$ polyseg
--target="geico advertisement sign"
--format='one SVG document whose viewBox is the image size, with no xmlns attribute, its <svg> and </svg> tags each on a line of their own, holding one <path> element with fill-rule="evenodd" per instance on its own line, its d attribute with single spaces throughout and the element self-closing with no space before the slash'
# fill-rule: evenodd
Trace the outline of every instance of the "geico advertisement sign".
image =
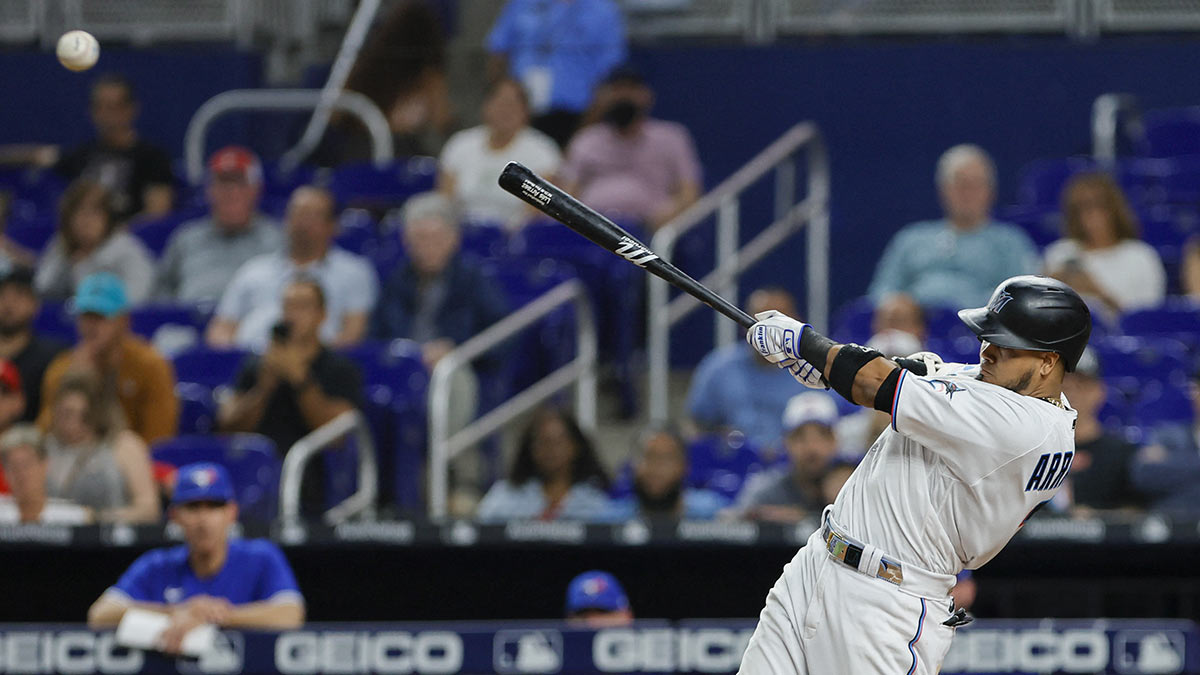
<svg viewBox="0 0 1200 675">
<path fill-rule="evenodd" d="M 275 642 L 274 663 L 279 672 L 290 675 L 329 672 L 351 673 L 370 672 L 429 674 L 457 673 L 461 670 L 463 659 L 463 641 L 455 632 L 435 631 L 413 633 L 400 631 L 360 632 L 323 631 L 319 632 L 298 631 L 281 634 Z"/>
<path fill-rule="evenodd" d="M 139 651 L 116 646 L 114 634 L 110 632 L 97 634 L 89 631 L 5 631 L 0 637 L 0 673 L 61 673 L 65 675 L 89 673 L 137 673 L 143 668 L 143 654 Z"/>
<path fill-rule="evenodd" d="M 597 632 L 592 643 L 592 656 L 595 667 L 602 672 L 622 673 L 645 672 L 674 672 L 679 671 L 725 673 L 737 671 L 743 654 L 754 629 L 737 630 L 714 628 L 688 629 L 656 628 L 652 629 L 607 629 Z"/>
</svg>

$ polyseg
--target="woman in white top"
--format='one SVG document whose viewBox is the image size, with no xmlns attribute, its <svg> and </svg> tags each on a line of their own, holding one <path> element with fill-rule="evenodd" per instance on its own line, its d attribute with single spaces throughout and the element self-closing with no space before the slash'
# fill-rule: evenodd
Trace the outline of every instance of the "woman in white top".
<svg viewBox="0 0 1200 675">
<path fill-rule="evenodd" d="M 524 225 L 536 212 L 497 186 L 497 178 L 509 161 L 518 161 L 541 175 L 549 177 L 557 170 L 562 158 L 559 149 L 552 139 L 529 126 L 529 109 L 526 93 L 519 83 L 509 78 L 496 80 L 488 89 L 482 108 L 483 124 L 456 133 L 447 142 L 439 159 L 438 191 L 458 201 L 467 220 L 500 225 L 513 229 Z"/>
<path fill-rule="evenodd" d="M 1120 188 L 1109 175 L 1101 173 L 1084 173 L 1073 178 L 1063 192 L 1062 209 L 1065 237 L 1047 247 L 1044 259 L 1046 273 L 1063 281 L 1080 293 L 1098 302 L 1111 313 L 1115 314 L 1159 306 L 1166 294 L 1166 273 L 1157 252 L 1140 239 L 1138 222 Z"/>
<path fill-rule="evenodd" d="M 562 409 L 544 408 L 537 412 L 523 434 L 509 478 L 495 483 L 479 504 L 477 516 L 480 521 L 494 522 L 512 519 L 533 520 L 607 520 L 611 511 L 607 494 L 608 480 L 592 445 L 573 418 Z"/>
</svg>

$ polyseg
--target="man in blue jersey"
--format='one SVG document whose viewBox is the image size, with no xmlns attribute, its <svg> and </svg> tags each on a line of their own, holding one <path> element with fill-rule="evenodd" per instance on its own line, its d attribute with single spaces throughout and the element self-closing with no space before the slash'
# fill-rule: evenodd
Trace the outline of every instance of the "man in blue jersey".
<svg viewBox="0 0 1200 675">
<path fill-rule="evenodd" d="M 238 512 L 231 479 L 223 467 L 210 463 L 195 463 L 180 468 L 169 515 L 182 528 L 185 545 L 152 550 L 140 556 L 112 587 L 108 588 L 88 611 L 88 624 L 93 630 L 116 626 L 130 607 L 170 615 L 171 622 L 161 639 L 163 651 L 178 652 L 184 634 L 205 622 L 235 629 L 284 630 L 298 627 L 304 622 L 305 604 L 292 571 L 281 550 L 274 543 L 264 540 L 229 539 L 229 530 L 236 521 Z"/>
</svg>

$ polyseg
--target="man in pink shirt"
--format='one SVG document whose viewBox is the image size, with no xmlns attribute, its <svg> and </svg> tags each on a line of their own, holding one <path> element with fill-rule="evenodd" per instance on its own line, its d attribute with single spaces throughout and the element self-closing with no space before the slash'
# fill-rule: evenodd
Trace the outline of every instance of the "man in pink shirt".
<svg viewBox="0 0 1200 675">
<path fill-rule="evenodd" d="M 600 111 L 600 121 L 585 127 L 573 138 L 567 149 L 567 158 L 560 174 L 568 190 L 590 206 L 612 218 L 637 220 L 655 230 L 699 198 L 701 187 L 701 170 L 691 135 L 682 125 L 648 117 L 654 98 L 653 92 L 639 73 L 623 66 L 610 74 L 597 94 L 596 108 Z"/>
</svg>

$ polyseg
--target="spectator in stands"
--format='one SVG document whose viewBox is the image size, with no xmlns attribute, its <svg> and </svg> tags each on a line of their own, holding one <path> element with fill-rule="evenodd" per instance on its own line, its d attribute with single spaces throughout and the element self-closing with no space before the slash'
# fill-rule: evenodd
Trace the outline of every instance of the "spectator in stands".
<svg viewBox="0 0 1200 675">
<path fill-rule="evenodd" d="M 612 520 L 618 521 L 641 517 L 699 520 L 713 519 L 720 510 L 728 505 L 726 498 L 710 490 L 687 487 L 685 482 L 688 474 L 688 460 L 686 444 L 678 432 L 668 427 L 649 428 L 639 436 L 636 456 L 633 466 L 634 474 L 633 495 L 613 502 Z"/>
<path fill-rule="evenodd" d="M 10 360 L 19 372 L 23 387 L 25 403 L 21 421 L 33 421 L 41 408 L 41 392 L 44 375 L 49 365 L 56 356 L 67 348 L 67 344 L 53 337 L 34 334 L 34 320 L 40 309 L 40 303 L 33 286 L 33 272 L 27 267 L 10 267 L 0 272 L 0 358 Z"/>
<path fill-rule="evenodd" d="M 508 478 L 495 483 L 478 506 L 477 517 L 483 521 L 493 522 L 511 519 L 536 519 L 605 520 L 610 512 L 610 504 L 605 492 L 608 486 L 608 479 L 591 443 L 572 416 L 562 409 L 542 408 L 536 412 L 522 435 L 516 457 Z"/>
<path fill-rule="evenodd" d="M 877 300 L 897 291 L 907 293 L 923 306 L 948 306 L 956 308 L 985 304 L 997 284 L 1010 276 L 1034 272 L 1037 265 L 1035 248 L 1028 236 L 1016 226 L 992 221 L 990 214 L 996 191 L 995 169 L 991 159 L 983 149 L 973 145 L 956 145 L 945 152 L 938 161 L 936 179 L 945 215 L 943 219 L 913 223 L 900 230 L 887 246 L 876 270 L 868 293 Z"/>
<path fill-rule="evenodd" d="M 1180 275 L 1183 293 L 1193 299 L 1200 300 L 1200 237 L 1192 237 L 1185 245 Z"/>
<path fill-rule="evenodd" d="M 609 72 L 627 59 L 626 35 L 619 8 L 613 0 L 572 0 L 545 2 L 541 0 L 508 0 L 487 39 L 489 77 L 494 80 L 507 73 L 522 83 L 529 94 L 534 115 L 533 125 L 564 147 L 578 127 L 582 116 L 592 101 L 594 89 Z"/>
<path fill-rule="evenodd" d="M 784 426 L 784 444 L 789 460 L 788 467 L 765 471 L 751 476 L 744 485 L 733 508 L 736 514 L 746 518 L 771 521 L 793 522 L 807 515 L 818 514 L 827 503 L 822 482 L 837 451 L 837 439 L 834 429 L 838 419 L 837 405 L 831 396 L 823 392 L 813 391 L 796 395 L 789 402 L 783 416 Z"/>
<path fill-rule="evenodd" d="M 234 392 L 220 403 L 217 428 L 226 432 L 257 432 L 273 440 L 282 455 L 304 436 L 347 411 L 361 407 L 361 377 L 354 363 L 325 347 L 319 333 L 325 318 L 326 297 L 320 283 L 315 278 L 297 278 L 287 284 L 283 293 L 282 317 L 265 352 L 248 358 L 241 368 L 234 385 Z M 323 462 L 309 462 L 302 483 L 302 502 L 308 514 L 322 512 L 325 504 Z"/>
<path fill-rule="evenodd" d="M 1193 373 L 1187 390 L 1193 406 L 1193 421 L 1189 423 L 1164 423 L 1152 430 L 1150 443 L 1141 449 L 1134 463 L 1131 477 L 1134 486 L 1151 499 L 1151 508 L 1164 511 L 1200 512 L 1200 369 Z"/>
<path fill-rule="evenodd" d="M 926 323 L 923 309 L 910 295 L 900 292 L 885 295 L 876 304 L 872 319 L 872 335 L 879 335 L 889 331 L 897 331 L 905 333 L 916 339 L 919 348 L 894 355 L 905 355 L 919 350 L 926 337 Z"/>
<path fill-rule="evenodd" d="M 284 245 L 279 223 L 257 211 L 262 189 L 262 169 L 258 158 L 249 150 L 240 146 L 228 146 L 213 154 L 209 162 L 209 178 L 206 191 L 210 212 L 208 216 L 183 223 L 171 236 L 158 268 L 156 295 L 161 299 L 189 303 L 216 303 L 239 268 L 253 257 L 278 251 Z"/>
<path fill-rule="evenodd" d="M 0 149 L 0 164 L 27 163 L 45 167 L 53 166 L 55 172 L 72 181 L 82 177 L 103 185 L 113 193 L 113 213 L 116 221 L 123 222 L 138 215 L 157 216 L 170 212 L 174 199 L 173 177 L 168 155 L 157 147 L 141 139 L 134 125 L 139 112 L 139 104 L 131 82 L 120 74 L 111 73 L 95 78 L 91 90 L 90 111 L 97 138 L 62 155 L 59 146 L 7 146 Z"/>
<path fill-rule="evenodd" d="M 364 94 L 383 112 L 392 133 L 393 152 L 396 157 L 419 155 L 436 155 L 453 123 L 446 72 L 446 38 L 438 16 L 428 2 L 421 0 L 404 0 L 392 4 L 392 9 L 378 23 L 355 61 L 346 81 L 345 90 Z M 313 159 L 323 167 L 369 161 L 373 157 L 371 137 L 355 117 L 336 112 L 331 116 L 330 127 Z"/>
<path fill-rule="evenodd" d="M 283 250 L 256 256 L 241 266 L 223 293 L 207 332 L 207 343 L 218 348 L 232 345 L 260 349 L 267 345 L 272 328 L 280 319 L 282 293 L 292 280 L 301 275 L 315 277 L 324 293 L 324 322 L 320 328 L 321 341 L 335 348 L 357 344 L 366 336 L 370 314 L 375 305 L 379 290 L 374 268 L 363 257 L 347 252 L 333 243 L 337 227 L 335 198 L 325 189 L 306 186 L 297 189 L 290 198 L 285 223 L 286 244 Z"/>
<path fill-rule="evenodd" d="M 1166 272 L 1155 249 L 1140 239 L 1138 222 L 1119 186 L 1109 175 L 1101 173 L 1087 173 L 1075 176 L 1064 189 L 1062 200 L 1062 217 L 1064 225 L 1064 237 L 1048 246 L 1045 252 L 1044 266 L 1046 273 L 1063 281 L 1082 294 L 1100 302 L 1109 313 L 1119 313 L 1159 306 L 1166 295 Z"/>
<path fill-rule="evenodd" d="M 541 175 L 552 179 L 562 159 L 558 146 L 545 134 L 529 127 L 529 112 L 527 94 L 516 80 L 505 77 L 494 81 L 488 88 L 482 110 L 483 124 L 454 134 L 446 143 L 439 160 L 438 191 L 458 201 L 466 219 L 515 229 L 527 222 L 536 212 L 499 187 L 496 179 L 509 161 L 518 161 Z"/>
<path fill-rule="evenodd" d="M 842 488 L 857 467 L 862 456 L 844 457 L 836 458 L 832 461 L 820 482 L 821 500 L 826 504 L 832 504 L 836 499 Z"/>
<path fill-rule="evenodd" d="M 1076 510 L 1107 509 L 1144 506 L 1145 499 L 1131 483 L 1131 468 L 1138 450 L 1137 446 L 1128 442 L 1121 435 L 1104 430 L 1099 415 L 1107 396 L 1107 388 L 1102 378 L 1101 364 L 1095 352 L 1087 347 L 1073 372 L 1065 375 L 1063 382 L 1063 392 L 1078 415 L 1075 428 L 1075 453 L 1068 478 L 1071 500 Z"/>
<path fill-rule="evenodd" d="M 634 617 L 627 595 L 617 579 L 610 573 L 598 570 L 591 570 L 574 577 L 568 587 L 565 607 L 568 624 L 594 629 L 620 627 L 632 624 Z"/>
<path fill-rule="evenodd" d="M 31 523 L 79 525 L 91 522 L 92 514 L 89 509 L 69 501 L 49 498 L 47 494 L 48 462 L 41 432 L 32 424 L 19 424 L 0 435 L 0 460 L 11 489 L 11 497 L 0 497 L 0 524 Z"/>
<path fill-rule="evenodd" d="M 71 296 L 82 279 L 91 274 L 103 271 L 116 275 L 124 281 L 127 294 L 133 304 L 140 304 L 149 298 L 154 278 L 154 267 L 150 253 L 140 241 L 119 226 L 109 191 L 101 184 L 85 178 L 71 184 L 63 195 L 59 205 L 59 226 L 39 264 L 35 276 L 35 287 L 43 298 L 51 300 L 65 300 Z"/>
<path fill-rule="evenodd" d="M 568 190 L 590 206 L 610 217 L 636 220 L 655 230 L 697 200 L 701 192 L 701 169 L 691 136 L 681 124 L 651 118 L 649 114 L 654 98 L 653 92 L 640 74 L 630 68 L 620 68 L 609 75 L 597 96 L 602 121 L 583 128 L 571 142 L 560 175 Z"/>
<path fill-rule="evenodd" d="M 174 392 L 175 378 L 173 366 L 148 343 L 130 331 L 129 304 L 122 281 L 112 274 L 101 272 L 89 276 L 81 282 L 72 307 L 80 340 L 71 350 L 58 354 L 46 369 L 42 387 L 43 401 L 37 424 L 44 430 L 50 426 L 52 402 L 61 381 L 70 373 L 89 373 L 98 379 L 106 397 L 118 403 L 124 419 L 122 423 L 148 444 L 175 435 L 178 427 L 179 404 Z"/>
<path fill-rule="evenodd" d="M 233 629 L 280 631 L 301 627 L 305 617 L 305 602 L 286 557 L 276 544 L 264 539 L 242 539 L 229 536 L 238 514 L 232 482 L 226 470 L 218 464 L 198 463 L 180 467 L 169 517 L 181 528 L 185 544 L 146 552 L 88 609 L 88 626 L 95 630 L 117 627 L 128 610 L 135 609 L 167 615 L 170 621 L 161 638 L 162 650 L 171 653 L 179 652 L 183 636 L 199 625 L 210 624 Z"/>
<path fill-rule="evenodd" d="M 688 413 L 694 422 L 706 431 L 730 428 L 742 431 L 754 445 L 764 448 L 781 438 L 783 410 L 795 392 L 794 382 L 785 370 L 768 368 L 752 349 L 738 342 L 718 349 L 705 356 L 695 370 L 687 400 Z M 792 295 L 782 288 L 768 287 L 752 292 L 747 301 L 748 310 L 753 314 L 773 309 L 794 317 L 796 309 Z"/>
<path fill-rule="evenodd" d="M 48 491 L 50 496 L 69 500 L 92 509 L 101 522 L 155 522 L 160 516 L 158 493 L 154 484 L 148 446 L 139 436 L 121 425 L 122 419 L 118 406 L 105 392 L 101 382 L 94 374 L 74 373 L 65 376 L 48 394 L 51 417 L 45 443 L 48 460 Z"/>
</svg>

